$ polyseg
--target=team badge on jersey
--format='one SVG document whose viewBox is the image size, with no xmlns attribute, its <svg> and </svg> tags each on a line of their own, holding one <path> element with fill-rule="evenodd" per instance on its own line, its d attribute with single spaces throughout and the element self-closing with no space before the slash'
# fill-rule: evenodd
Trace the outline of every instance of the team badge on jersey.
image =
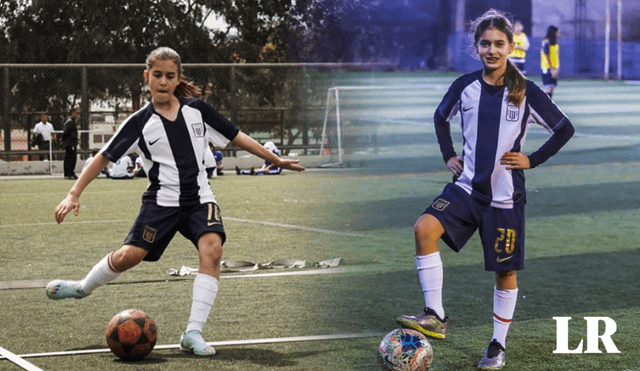
<svg viewBox="0 0 640 371">
<path fill-rule="evenodd" d="M 519 117 L 519 107 L 516 106 L 512 104 L 508 104 L 506 108 L 506 120 L 509 121 L 518 121 Z"/>
<path fill-rule="evenodd" d="M 195 123 L 191 125 L 195 136 L 196 137 L 201 138 L 199 137 L 204 137 L 205 133 L 204 132 L 204 124 L 202 123 Z"/>
<path fill-rule="evenodd" d="M 146 225 L 142 235 L 143 240 L 147 241 L 145 242 L 153 243 L 155 239 L 157 232 L 157 230 L 151 227 L 147 226 Z"/>
<path fill-rule="evenodd" d="M 441 198 L 438 198 L 432 205 L 433 208 L 438 211 L 442 211 L 451 203 Z"/>
</svg>

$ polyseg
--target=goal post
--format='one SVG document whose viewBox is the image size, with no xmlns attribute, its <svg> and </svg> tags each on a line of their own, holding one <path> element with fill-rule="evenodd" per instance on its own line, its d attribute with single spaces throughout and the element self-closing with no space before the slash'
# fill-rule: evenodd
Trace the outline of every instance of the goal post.
<svg viewBox="0 0 640 371">
<path fill-rule="evenodd" d="M 356 149 L 360 146 L 368 146 L 375 151 L 380 144 L 377 142 L 379 130 L 388 130 L 399 125 L 424 125 L 428 116 L 424 102 L 429 91 L 447 89 L 443 84 L 415 83 L 408 81 L 402 85 L 397 80 L 387 85 L 334 86 L 327 89 L 326 100 L 319 155 L 321 167 L 342 166 L 345 161 L 345 147 Z M 333 123 L 333 110 L 335 110 L 335 127 Z M 336 134 L 330 133 L 334 127 Z"/>
<path fill-rule="evenodd" d="M 337 151 L 338 153 L 338 161 L 334 163 L 320 164 L 323 166 L 342 165 L 342 139 L 341 120 L 339 98 L 339 88 L 338 86 L 327 89 L 327 94 L 325 112 L 321 139 L 321 143 L 319 155 L 321 160 L 325 153 L 325 143 L 328 144 L 327 133 L 327 126 L 332 96 L 335 102 L 336 120 Z"/>
</svg>

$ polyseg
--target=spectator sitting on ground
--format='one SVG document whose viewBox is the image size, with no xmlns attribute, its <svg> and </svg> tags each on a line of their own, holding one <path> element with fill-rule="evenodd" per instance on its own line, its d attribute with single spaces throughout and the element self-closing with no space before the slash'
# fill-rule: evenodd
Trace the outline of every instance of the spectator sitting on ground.
<svg viewBox="0 0 640 371">
<path fill-rule="evenodd" d="M 138 156 L 136 156 L 136 158 L 134 162 L 135 164 L 135 168 L 137 172 L 136 177 L 139 177 L 146 178 L 146 173 L 144 169 L 142 157 Z"/>
<path fill-rule="evenodd" d="M 210 141 L 209 147 L 215 161 L 215 164 L 211 163 L 212 166 L 206 168 L 207 174 L 209 179 L 213 177 L 225 174 L 222 171 L 223 167 L 222 166 L 222 162 L 223 156 L 221 152 L 216 150 L 214 146 Z"/>
<path fill-rule="evenodd" d="M 130 155 L 126 155 L 119 159 L 113 166 L 109 171 L 111 179 L 131 179 L 135 177 L 138 172 Z"/>
<path fill-rule="evenodd" d="M 272 163 L 265 160 L 265 162 L 261 168 L 257 170 L 252 167 L 250 170 L 241 170 L 237 165 L 235 169 L 237 175 L 276 175 L 281 174 L 282 168 L 276 166 Z M 281 157 L 280 151 L 277 147 L 273 142 L 269 141 L 264 144 L 264 147 L 279 157 Z"/>
<path fill-rule="evenodd" d="M 98 150 L 92 150 L 91 154 L 90 155 L 85 161 L 83 164 L 82 172 L 83 171 L 87 168 L 87 167 L 89 164 L 97 154 L 98 152 Z M 101 174 L 103 174 L 107 177 L 110 177 L 109 171 L 110 170 L 106 167 L 102 169 Z"/>
</svg>

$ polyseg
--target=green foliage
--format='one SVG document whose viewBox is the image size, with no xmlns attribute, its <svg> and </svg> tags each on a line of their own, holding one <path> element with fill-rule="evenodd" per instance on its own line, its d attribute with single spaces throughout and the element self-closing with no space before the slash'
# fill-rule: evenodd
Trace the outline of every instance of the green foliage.
<svg viewBox="0 0 640 371">
<path fill-rule="evenodd" d="M 224 273 L 215 306 L 204 333 L 208 341 L 240 340 L 349 333 L 364 334 L 361 339 L 218 347 L 218 356 L 207 360 L 179 353 L 177 349 L 155 350 L 145 361 L 128 364 L 108 353 L 27 359 L 44 370 L 164 370 L 168 369 L 362 371 L 379 369 L 374 353 L 381 338 L 395 327 L 393 320 L 399 314 L 418 314 L 424 303 L 415 269 L 412 223 L 451 178 L 445 170 L 434 139 L 418 145 L 381 148 L 366 167 L 290 173 L 273 177 L 243 177 L 230 174 L 210 180 L 218 198 L 228 236 L 222 259 L 264 262 L 290 257 L 312 261 L 343 257 L 343 273 L 269 277 L 258 271 L 258 278 L 239 273 Z M 557 92 L 559 104 L 583 135 L 606 131 L 608 138 L 574 137 L 564 149 L 550 161 L 527 173 L 527 267 L 518 274 L 519 299 L 507 341 L 507 370 L 636 370 L 640 362 L 637 318 L 640 314 L 638 227 L 640 211 L 637 195 L 640 174 L 638 125 L 614 114 L 620 91 L 637 94 L 629 85 L 594 81 L 567 81 Z M 146 180 L 118 181 L 95 179 L 81 197 L 81 212 L 57 226 L 51 212 L 72 185 L 63 179 L 0 179 L 0 277 L 0 281 L 45 281 L 55 278 L 79 279 L 102 257 L 121 244 L 139 208 Z M 159 345 L 176 344 L 189 316 L 192 279 L 167 277 L 165 269 L 197 265 L 197 254 L 190 242 L 177 235 L 159 262 L 142 264 L 83 300 L 49 301 L 41 288 L 0 290 L 3 330 L 0 334 L 0 346 L 18 354 L 106 348 L 104 330 L 109 318 L 123 309 L 138 308 L 150 314 L 159 326 Z M 451 321 L 446 341 L 432 341 L 435 357 L 431 371 L 474 371 L 492 334 L 491 308 L 494 277 L 484 270 L 479 239 L 475 236 L 459 254 L 441 246 L 445 272 L 444 304 Z M 586 336 L 585 316 L 605 316 L 617 321 L 617 331 L 612 337 L 621 354 L 554 354 L 556 335 L 554 316 L 571 316 L 569 343 L 572 349 Z M 572 112 L 581 111 L 578 98 L 585 90 L 597 92 L 602 99 L 594 101 L 593 116 L 573 120 Z M 529 136 L 526 148 L 542 145 L 541 135 Z M 395 132 L 430 129 L 390 125 Z M 434 83 L 446 85 L 451 76 L 432 78 Z M 4 360 L 0 360 L 0 369 L 18 369 Z M 605 123 L 597 116 L 613 106 Z"/>
</svg>

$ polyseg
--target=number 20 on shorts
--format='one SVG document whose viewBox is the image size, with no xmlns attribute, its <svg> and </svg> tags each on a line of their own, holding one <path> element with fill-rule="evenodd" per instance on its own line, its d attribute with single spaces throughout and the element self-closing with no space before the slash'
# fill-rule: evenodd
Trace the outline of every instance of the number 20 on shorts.
<svg viewBox="0 0 640 371">
<path fill-rule="evenodd" d="M 496 239 L 494 249 L 496 253 L 500 253 L 503 251 L 500 246 L 502 241 L 504 241 L 504 251 L 508 254 L 512 254 L 515 248 L 516 234 L 516 230 L 512 229 L 497 228 L 497 230 L 500 234 Z"/>
</svg>

